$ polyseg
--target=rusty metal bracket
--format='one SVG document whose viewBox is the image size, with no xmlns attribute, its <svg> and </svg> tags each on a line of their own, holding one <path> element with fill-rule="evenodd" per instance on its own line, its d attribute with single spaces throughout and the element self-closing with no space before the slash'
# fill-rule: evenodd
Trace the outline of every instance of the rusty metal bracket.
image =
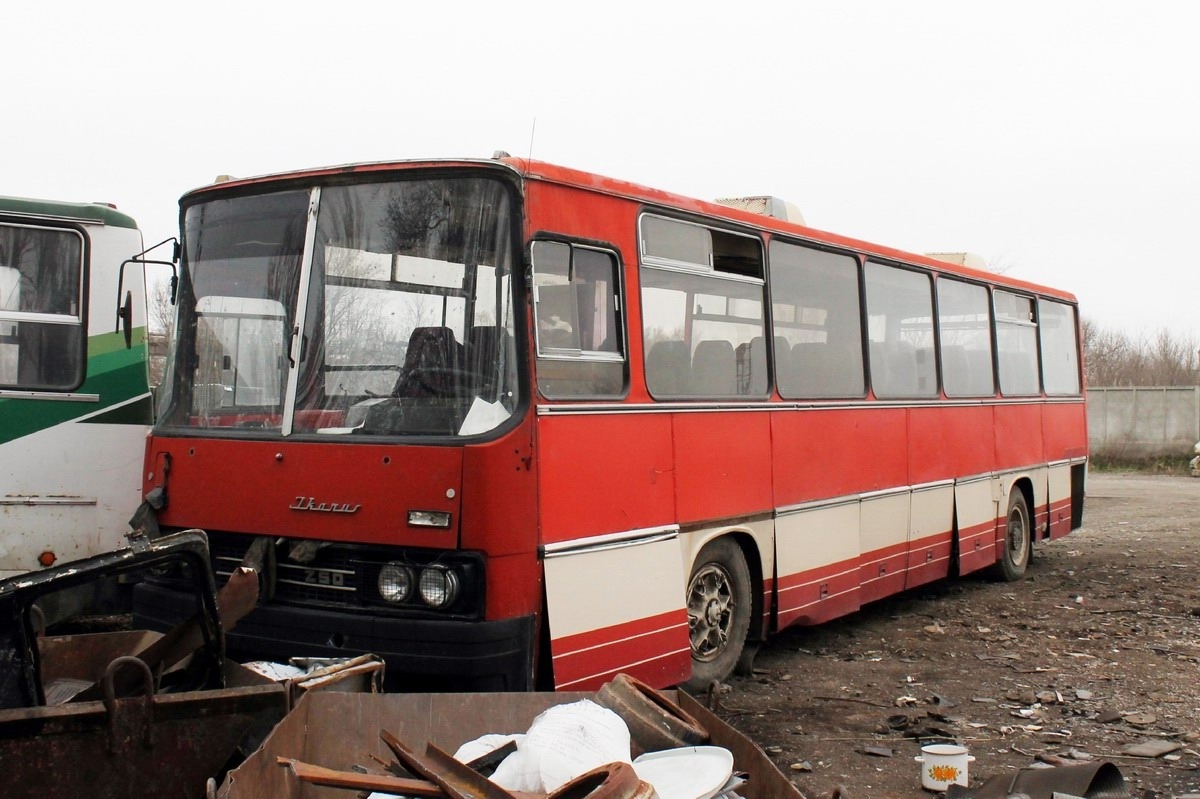
<svg viewBox="0 0 1200 799">
<path fill-rule="evenodd" d="M 410 749 L 393 734 L 386 730 L 381 730 L 380 737 L 400 763 L 415 775 L 434 783 L 452 799 L 513 799 L 513 795 L 431 744 L 427 744 L 426 754 L 423 758 Z"/>
<path fill-rule="evenodd" d="M 141 659 L 131 656 L 122 656 L 113 660 L 106 669 L 102 678 L 103 702 L 108 717 L 108 752 L 115 755 L 121 748 L 121 741 L 135 739 L 140 728 L 143 748 L 149 749 L 154 747 L 154 709 L 155 681 L 149 666 Z M 143 681 L 144 696 L 128 699 L 117 699 L 114 682 L 115 674 L 124 667 L 138 670 Z"/>
<path fill-rule="evenodd" d="M 427 743 L 425 755 L 426 761 L 442 770 L 448 783 L 453 785 L 458 794 L 469 799 L 513 799 L 514 794 L 494 783 L 467 765 L 460 762 L 451 755 L 431 743 Z"/>
</svg>

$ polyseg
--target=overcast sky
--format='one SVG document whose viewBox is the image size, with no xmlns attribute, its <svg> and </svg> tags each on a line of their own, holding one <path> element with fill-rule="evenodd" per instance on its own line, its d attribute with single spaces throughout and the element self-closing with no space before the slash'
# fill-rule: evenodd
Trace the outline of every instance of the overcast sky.
<svg viewBox="0 0 1200 799">
<path fill-rule="evenodd" d="M 772 193 L 798 204 L 812 226 L 912 251 L 973 251 L 1005 273 L 1075 292 L 1087 319 L 1136 334 L 1200 335 L 1200 41 L 1200 4 L 1181 2 L 626 2 L 274 2 L 138 3 L 10 3 L 5 7 L 0 129 L 0 194 L 115 203 L 138 220 L 148 244 L 175 234 L 177 198 L 221 173 L 242 176 L 346 162 L 429 157 L 488 157 L 497 148 L 697 197 Z"/>
</svg>

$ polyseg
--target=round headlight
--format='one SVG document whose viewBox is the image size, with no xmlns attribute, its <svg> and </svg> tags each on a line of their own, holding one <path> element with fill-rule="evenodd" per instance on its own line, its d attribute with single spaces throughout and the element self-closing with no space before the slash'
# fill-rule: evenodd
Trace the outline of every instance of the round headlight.
<svg viewBox="0 0 1200 799">
<path fill-rule="evenodd" d="M 457 576 L 453 571 L 438 567 L 430 567 L 422 570 L 419 583 L 419 589 L 422 599 L 430 606 L 434 608 L 441 608 L 450 605 L 457 599 L 459 590 L 459 581 Z"/>
<path fill-rule="evenodd" d="M 414 582 L 413 572 L 408 566 L 395 562 L 388 562 L 380 571 L 377 584 L 380 595 L 384 600 L 393 603 L 400 603 L 405 601 L 411 596 Z"/>
</svg>

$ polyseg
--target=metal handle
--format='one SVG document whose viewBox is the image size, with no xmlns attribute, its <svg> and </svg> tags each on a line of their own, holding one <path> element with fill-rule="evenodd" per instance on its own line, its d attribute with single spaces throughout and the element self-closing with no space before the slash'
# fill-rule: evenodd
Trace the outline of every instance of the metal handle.
<svg viewBox="0 0 1200 799">
<path fill-rule="evenodd" d="M 114 679 L 117 672 L 123 667 L 131 667 L 139 670 L 143 679 L 144 693 L 142 700 L 144 704 L 144 724 L 142 732 L 142 743 L 145 748 L 154 747 L 153 722 L 155 683 L 150 667 L 141 659 L 133 656 L 122 656 L 113 660 L 107 667 L 101 680 L 103 695 L 103 703 L 107 713 L 109 729 L 109 751 L 114 754 L 117 750 L 119 738 L 123 737 L 120 727 L 129 725 L 120 723 L 119 716 L 125 715 L 118 710 Z"/>
</svg>

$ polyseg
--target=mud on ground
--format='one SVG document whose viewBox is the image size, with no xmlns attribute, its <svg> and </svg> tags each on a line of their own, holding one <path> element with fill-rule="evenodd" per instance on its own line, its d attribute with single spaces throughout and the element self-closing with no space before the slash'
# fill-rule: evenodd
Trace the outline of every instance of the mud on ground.
<svg viewBox="0 0 1200 799">
<path fill-rule="evenodd" d="M 1166 797 L 1200 790 L 1200 568 L 1200 478 L 1094 473 L 1089 476 L 1083 528 L 1061 540 L 1039 546 L 1025 581 L 1007 584 L 973 576 L 936 584 L 872 605 L 850 617 L 815 628 L 789 630 L 763 645 L 752 676 L 734 677 L 719 698 L 719 715 L 759 743 L 808 798 L 827 797 L 840 784 L 851 798 L 932 796 L 920 788 L 917 735 L 950 735 L 969 747 L 976 761 L 970 765 L 971 786 L 1041 760 L 1071 764 L 1092 756 L 1117 764 L 1135 797 Z M 1129 746 L 1149 742 L 1178 747 L 1158 757 L 1129 756 Z"/>
</svg>

